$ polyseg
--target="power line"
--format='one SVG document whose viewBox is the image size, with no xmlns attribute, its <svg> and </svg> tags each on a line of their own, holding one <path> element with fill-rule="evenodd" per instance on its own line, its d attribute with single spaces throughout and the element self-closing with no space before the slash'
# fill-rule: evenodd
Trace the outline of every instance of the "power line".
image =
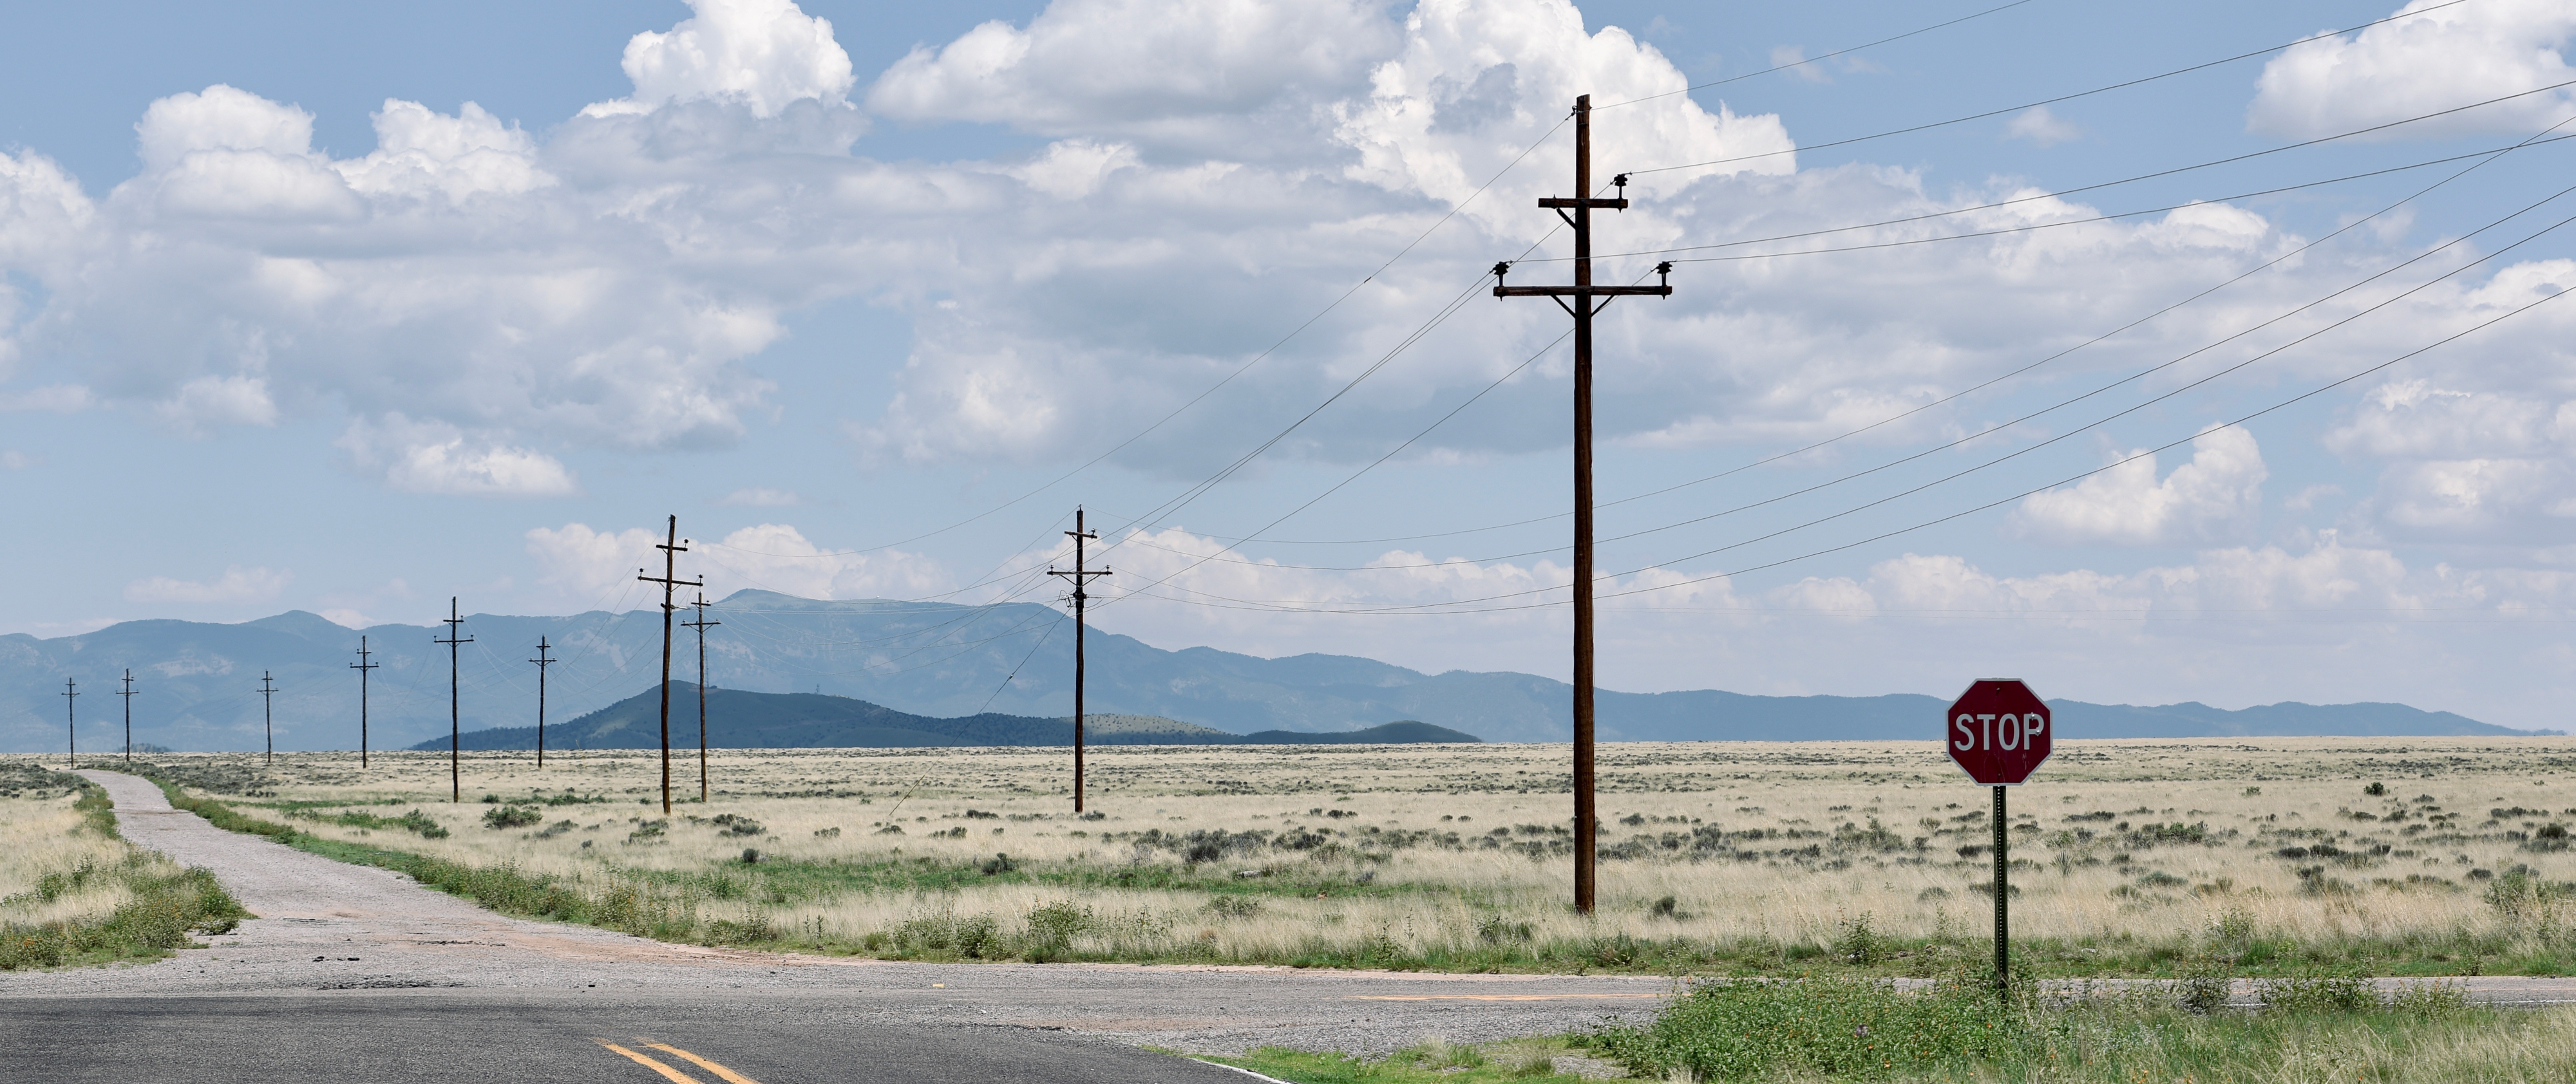
<svg viewBox="0 0 2576 1084">
<path fill-rule="evenodd" d="M 2277 52 L 2330 35 L 2337 36 L 2411 18 L 2464 3 L 2469 0 L 2449 0 L 2443 3 L 2411 10 L 2341 30 L 2329 31 L 2273 46 L 2087 90 L 2008 107 L 1933 122 L 1785 150 L 1692 163 L 1626 170 L 1631 175 L 1716 166 L 1855 144 L 1900 135 L 1910 134 L 2055 104 L 2137 86 Z"/>
<path fill-rule="evenodd" d="M 2020 367 L 1863 426 L 1784 452 L 1776 453 L 1724 471 L 1604 503 L 1604 508 L 1659 496 L 1809 453 L 1938 407 L 2032 371 L 2145 324 L 2291 260 L 2422 197 L 2518 149 L 2571 137 L 2549 137 L 2549 133 L 2576 120 L 2574 115 L 2512 146 L 2464 157 L 2480 157 L 2477 162 L 2313 240 L 2304 243 L 2231 278 L 2098 335 Z M 2131 376 L 2136 379 L 2332 299 L 2485 231 L 2541 205 L 2536 203 L 2425 253 L 2370 276 L 2325 297 L 2167 363 Z M 1339 541 L 1267 539 L 1255 536 L 1241 539 L 1216 539 L 1241 544 L 1257 541 L 1277 545 L 1334 545 L 1409 542 L 1506 529 L 1565 518 L 1571 513 L 1559 513 L 1494 525 L 1421 535 Z M 1351 567 L 1288 565 L 1276 566 L 1333 571 L 1357 571 L 1404 567 L 1435 567 L 1437 563 L 1424 565 Z M 1472 560 L 1491 561 L 1554 552 L 1565 547 L 1550 548 Z M 2099 392 L 2108 387 L 2050 406 L 2049 411 Z M 2010 425 L 2048 411 L 2044 410 L 2017 420 Z M 1427 427 L 1415 440 L 1431 431 Z"/>
<path fill-rule="evenodd" d="M 1862 539 L 1751 566 L 1606 594 L 1605 598 L 1645 594 L 1771 569 L 1893 538 L 1989 510 L 2147 458 L 2195 440 L 2211 431 L 2239 426 L 2439 348 L 2571 293 L 2561 290 L 2423 346 L 2250 413 L 2184 437 L 2010 496 Z M 1433 615 L 1495 612 L 1553 607 L 1556 603 L 1546 602 L 1464 608 L 1474 603 L 1493 602 L 1556 590 L 1547 588 L 1438 603 L 1387 607 L 1289 610 L 1308 613 Z M 1969 473 L 1963 471 L 1912 490 L 1742 542 L 1677 559 L 1692 560 L 1823 523 Z M 2531 236 L 2536 237 L 2571 222 L 2573 216 Z M 1246 607 L 1276 611 L 1283 608 L 1248 603 Z M 1640 567 L 1604 579 L 1650 571 Z"/>
<path fill-rule="evenodd" d="M 1861 44 L 1745 74 L 1691 85 L 1677 90 L 1648 95 L 1595 107 L 1596 111 L 1654 100 L 1803 67 L 1860 50 L 1886 44 L 1968 22 L 2027 4 L 2033 0 L 2015 0 L 2011 2 L 1939 23 Z"/>
</svg>

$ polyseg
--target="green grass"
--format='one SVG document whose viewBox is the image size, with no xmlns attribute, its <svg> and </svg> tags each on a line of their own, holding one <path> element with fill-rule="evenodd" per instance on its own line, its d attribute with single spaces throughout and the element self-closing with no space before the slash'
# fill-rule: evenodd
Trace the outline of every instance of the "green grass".
<svg viewBox="0 0 2576 1084">
<path fill-rule="evenodd" d="M 1309 1052 L 1280 1047 L 1261 1047 L 1239 1056 L 1191 1055 L 1201 1060 L 1236 1066 L 1295 1084 L 1502 1084 L 1509 1082 L 1565 1082 L 1581 1078 L 1553 1071 L 1554 1056 L 1585 1053 L 1575 1042 L 1561 1036 L 1473 1046 L 1454 1045 L 1435 1039 L 1378 1059 L 1333 1052 Z"/>
<path fill-rule="evenodd" d="M 49 903 L 102 881 L 122 881 L 132 898 L 107 915 L 96 918 L 0 926 L 0 971 L 156 959 L 193 944 L 190 935 L 227 933 L 250 914 L 204 869 L 175 870 L 157 857 L 129 849 L 125 860 L 104 864 L 87 862 L 75 868 L 46 874 L 25 896 L 32 902 Z M 81 830 L 119 839 L 111 802 L 103 789 L 73 777 L 83 791 L 74 806 L 84 815 Z"/>
<path fill-rule="evenodd" d="M 2044 999 L 2025 983 L 2007 1004 L 1986 984 L 1964 975 L 1920 992 L 1900 992 L 1885 982 L 1836 978 L 1699 984 L 1641 1027 L 1605 1027 L 1586 1040 L 1599 1055 L 1650 1079 L 1682 1072 L 1704 1080 L 2138 1081 L 2329 1080 L 2365 1081 L 2566 1079 L 2571 1070 L 2568 1014 L 2472 1008 L 2456 985 L 2419 984 L 2386 1001 L 2351 976 L 2319 975 L 2269 982 L 2263 1011 L 2188 1012 L 2164 988 L 2138 988 L 2077 999 Z"/>
</svg>

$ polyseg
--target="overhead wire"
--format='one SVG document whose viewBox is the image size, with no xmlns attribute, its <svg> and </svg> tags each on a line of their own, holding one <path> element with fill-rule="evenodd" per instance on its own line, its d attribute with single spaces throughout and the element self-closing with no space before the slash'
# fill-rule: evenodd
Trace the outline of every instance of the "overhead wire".
<svg viewBox="0 0 2576 1084">
<path fill-rule="evenodd" d="M 2110 330 L 2027 364 L 1871 423 L 1785 452 L 1776 453 L 1720 472 L 1596 505 L 1604 509 L 1722 479 L 1758 467 L 1806 454 L 1946 404 L 2024 374 L 2136 328 L 2286 262 L 2419 199 L 2516 150 L 2570 137 L 2550 137 L 2550 133 L 2576 120 L 2573 115 L 2513 145 L 2485 153 L 2475 163 L 2319 237 L 2288 250 L 2248 270 Z M 1256 541 L 1276 545 L 1321 545 L 1376 544 L 1418 541 L 1505 529 L 1568 518 L 1570 511 L 1481 527 L 1419 535 L 1351 540 L 1221 539 L 1242 544 Z M 1525 556 L 1566 547 L 1510 555 Z M 2353 285 L 2363 285 L 2381 275 L 2375 275 Z M 2421 260 L 2420 256 L 2399 267 Z M 2314 306 L 2315 302 L 2292 313 Z"/>
<path fill-rule="evenodd" d="M 2309 41 L 2356 32 L 2384 24 L 2410 19 L 2471 1 L 2449 0 L 2443 3 L 2417 8 L 2340 30 L 2333 30 L 2276 45 L 2078 92 L 1942 120 L 1789 149 L 1683 164 L 1624 170 L 1629 175 L 1711 167 L 1839 147 L 1941 128 L 2125 89 L 2286 50 Z"/>
<path fill-rule="evenodd" d="M 2574 291 L 2561 291 L 2506 312 L 2436 341 L 2253 412 L 2172 441 L 2118 459 L 2113 462 L 1996 500 L 1909 526 L 1787 558 L 1724 572 L 1694 577 L 1596 596 L 1600 598 L 1622 597 L 1670 589 L 1773 568 L 1874 543 L 1992 509 L 2146 458 L 2196 440 L 2209 432 L 2237 426 L 2383 370 L 2545 304 Z M 1738 542 L 1678 558 L 1675 562 L 1700 559 L 1825 523 L 1913 494 L 2060 440 L 2062 436 L 1879 499 Z M 1456 614 L 1539 608 L 1558 605 L 1552 602 L 1466 608 L 1472 604 L 1505 600 L 1566 589 L 1554 587 L 1432 603 L 1326 610 L 1292 610 L 1288 612 Z M 2576 221 L 2575 215 L 2546 227 L 2483 259 L 2479 263 Z M 1596 582 L 1651 571 L 1654 565 L 1598 577 Z M 2179 389 L 2120 413 L 2128 413 L 2187 389 Z M 1231 600 L 1253 608 L 1282 609 L 1239 600 Z"/>
<path fill-rule="evenodd" d="M 1903 457 L 1774 496 L 1692 518 L 1606 537 L 1602 542 L 1617 542 L 1696 524 L 1785 501 L 1868 476 L 1974 442 L 2131 383 L 2292 318 L 2448 250 L 2569 194 L 2576 186 L 2571 186 L 2471 231 L 2437 245 L 2405 261 L 2386 267 L 2338 290 L 2161 363 L 1987 428 Z M 2062 440 L 2235 371 L 2367 315 L 2486 262 L 2532 239 L 2523 239 L 2301 337 L 2210 374 L 2150 400 L 2004 457 L 2008 459 Z M 1443 567 L 1461 563 L 1478 564 L 1558 552 L 1567 547 L 1557 546 L 1503 555 L 1416 563 L 1351 566 L 1271 565 L 1275 567 L 1322 571 L 1377 571 Z"/>
</svg>

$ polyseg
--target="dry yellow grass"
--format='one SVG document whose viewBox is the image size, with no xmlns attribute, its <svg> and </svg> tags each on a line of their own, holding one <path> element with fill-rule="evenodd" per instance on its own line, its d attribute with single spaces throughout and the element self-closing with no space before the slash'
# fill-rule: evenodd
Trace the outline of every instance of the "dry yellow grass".
<svg viewBox="0 0 2576 1084">
<path fill-rule="evenodd" d="M 112 876 L 87 877 L 48 900 L 35 890 L 48 874 L 71 874 L 83 868 L 112 869 L 126 862 L 129 845 L 86 829 L 82 812 L 72 807 L 77 794 L 50 790 L 0 797 L 0 927 L 89 921 L 109 914 L 132 900 L 126 879 Z"/>
<path fill-rule="evenodd" d="M 432 840 L 396 828 L 295 821 L 317 835 L 556 877 L 595 890 L 624 878 L 775 870 L 738 864 L 745 846 L 774 864 L 968 869 L 1004 853 L 1020 871 L 1082 876 L 951 878 L 936 888 L 758 889 L 704 902 L 707 912 L 853 943 L 915 923 L 992 918 L 1008 934 L 1038 908 L 1069 903 L 1094 914 L 1071 948 L 1132 956 L 1184 950 L 1215 959 L 1278 960 L 1368 941 L 1398 955 L 1471 951 L 1499 940 L 1764 940 L 1792 950 L 1830 946 L 1865 914 L 1876 933 L 1904 940 L 1974 939 L 1985 926 L 1989 797 L 1928 743 L 1622 743 L 1601 750 L 1602 867 L 1598 916 L 1571 913 L 1566 747 L 1542 745 L 1371 747 L 1109 747 L 1091 751 L 1094 821 L 1071 816 L 1065 750 L 1005 749 L 718 751 L 712 803 L 686 805 L 659 831 L 658 758 L 638 751 L 555 755 L 541 772 L 525 754 L 468 754 L 465 803 L 451 806 L 443 754 L 379 754 L 368 772 L 340 753 L 283 756 L 247 802 L 341 803 L 386 818 L 416 807 L 451 832 Z M 2576 879 L 2576 854 L 2530 834 L 2576 817 L 2576 742 L 2568 739 L 2336 739 L 2066 742 L 2033 782 L 2012 792 L 2016 937 L 2066 944 L 2180 943 L 2222 926 L 2306 944 L 2419 941 L 2436 964 L 2445 944 L 2486 943 L 2477 953 L 2548 954 L 2564 933 L 2553 902 L 2516 914 L 2490 904 L 2487 888 L 2520 867 L 2541 884 Z M 521 800 L 538 793 L 604 795 L 612 802 L 539 807 L 540 826 L 485 828 L 483 795 Z M 161 758 L 185 770 L 257 768 L 255 756 Z M 675 794 L 696 794 L 694 754 L 674 761 Z M 1192 863 L 1190 833 L 1226 836 Z"/>
</svg>

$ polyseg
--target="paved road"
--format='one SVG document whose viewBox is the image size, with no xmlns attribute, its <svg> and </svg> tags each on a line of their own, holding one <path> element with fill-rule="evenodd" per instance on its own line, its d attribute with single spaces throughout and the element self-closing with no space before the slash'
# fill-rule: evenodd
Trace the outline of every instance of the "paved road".
<svg viewBox="0 0 2576 1084">
<path fill-rule="evenodd" d="M 1137 1050 L 1132 1044 L 1219 1053 L 1273 1043 L 1316 1049 L 1387 1051 L 1433 1036 L 1467 1042 L 1586 1027 L 1606 1015 L 1643 1016 L 1669 988 L 1663 979 L 1556 976 L 1452 976 L 1230 967 L 899 963 L 675 946 L 591 928 L 505 918 L 383 870 L 340 863 L 212 826 L 170 806 L 154 786 L 121 773 L 83 772 L 109 790 L 127 838 L 214 873 L 259 917 L 202 948 L 153 964 L 0 977 L 0 1081 L 42 1066 L 40 1079 L 483 1080 L 526 1071 L 563 1079 L 656 1082 L 672 1078 L 601 1045 L 603 1038 L 703 1082 L 733 1079 L 631 1041 L 640 1036 L 682 1048 L 764 1084 L 818 1079 L 1246 1080 L 1230 1071 Z"/>
</svg>

